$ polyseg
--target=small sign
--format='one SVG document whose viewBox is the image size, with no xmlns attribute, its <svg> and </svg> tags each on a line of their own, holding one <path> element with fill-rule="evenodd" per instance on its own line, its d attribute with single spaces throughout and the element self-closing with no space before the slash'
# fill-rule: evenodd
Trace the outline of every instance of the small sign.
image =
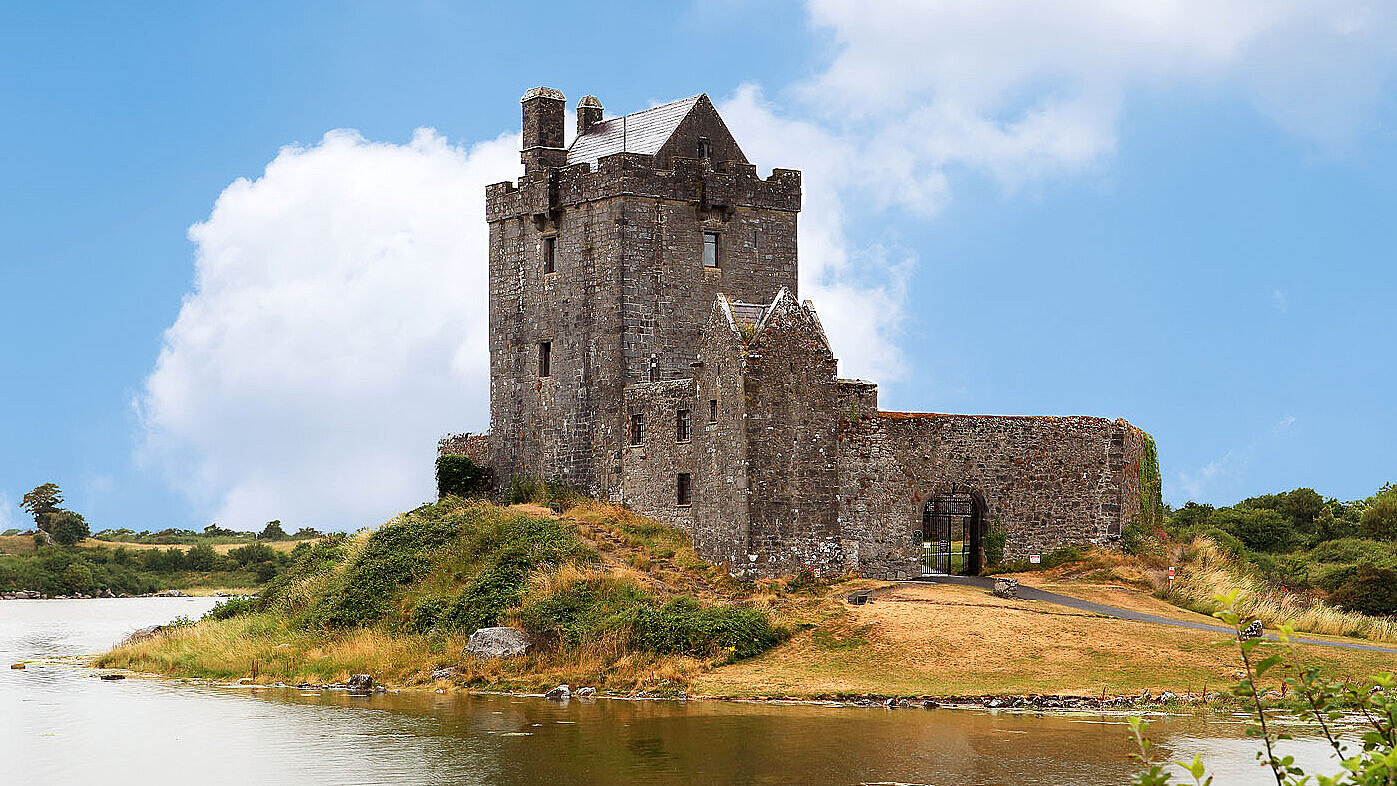
<svg viewBox="0 0 1397 786">
<path fill-rule="evenodd" d="M 1168 568 L 1168 578 L 1171 580 L 1175 578 L 1175 567 L 1172 566 Z"/>
<path fill-rule="evenodd" d="M 1041 564 L 1041 555 L 1037 554 L 1029 554 L 1029 560 L 1030 564 Z"/>
</svg>

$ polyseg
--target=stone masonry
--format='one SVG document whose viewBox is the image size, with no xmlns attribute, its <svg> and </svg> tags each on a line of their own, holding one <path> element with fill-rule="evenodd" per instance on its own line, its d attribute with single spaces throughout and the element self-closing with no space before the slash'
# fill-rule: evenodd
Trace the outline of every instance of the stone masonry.
<svg viewBox="0 0 1397 786">
<path fill-rule="evenodd" d="M 897 413 L 878 410 L 876 384 L 837 378 L 837 362 L 812 304 L 797 300 L 797 219 L 801 203 L 801 173 L 780 168 L 761 179 L 705 95 L 608 120 L 598 99 L 587 95 L 577 105 L 577 140 L 563 147 L 564 98 L 558 91 L 535 87 L 523 99 L 523 177 L 488 187 L 491 402 L 491 432 L 443 438 L 438 452 L 467 454 L 492 468 L 498 489 L 517 476 L 553 479 L 689 530 L 699 553 L 738 575 L 768 575 L 805 568 L 900 579 L 927 572 L 929 542 L 952 521 L 956 571 L 978 571 L 987 532 L 1003 533 L 1005 559 L 1022 558 L 1071 544 L 1112 542 L 1141 507 L 1140 483 L 1148 436 L 1125 421 L 1083 417 L 1011 417 Z"/>
</svg>

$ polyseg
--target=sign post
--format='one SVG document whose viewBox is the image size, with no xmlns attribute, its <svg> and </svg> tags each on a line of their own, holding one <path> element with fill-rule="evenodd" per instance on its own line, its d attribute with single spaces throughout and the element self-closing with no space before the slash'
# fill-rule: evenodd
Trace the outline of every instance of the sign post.
<svg viewBox="0 0 1397 786">
<path fill-rule="evenodd" d="M 1175 577 L 1176 570 L 1174 566 L 1170 566 L 1168 569 L 1168 591 L 1172 592 L 1172 583 Z"/>
</svg>

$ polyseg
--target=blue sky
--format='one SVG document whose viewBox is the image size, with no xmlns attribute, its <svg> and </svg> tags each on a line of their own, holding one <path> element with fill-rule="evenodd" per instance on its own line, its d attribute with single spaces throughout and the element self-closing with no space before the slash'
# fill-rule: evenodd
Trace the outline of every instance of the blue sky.
<svg viewBox="0 0 1397 786">
<path fill-rule="evenodd" d="M 1228 503 L 1255 493 L 1307 486 L 1340 498 L 1360 497 L 1395 479 L 1393 209 L 1397 209 L 1393 13 L 1378 5 L 1161 2 L 1142 12 L 1083 3 L 874 3 L 857 13 L 817 0 L 805 3 L 603 4 L 538 4 L 526 19 L 506 4 L 400 3 L 8 4 L 0 12 L 0 173 L 0 524 L 23 524 L 14 502 L 33 485 L 53 479 L 97 527 L 252 526 L 271 518 L 326 527 L 358 527 L 428 498 L 434 435 L 486 426 L 481 332 L 484 274 L 479 185 L 513 174 L 520 93 L 544 83 L 575 99 L 593 92 L 613 114 L 700 92 L 711 94 L 757 165 L 806 170 L 801 286 L 829 327 L 845 373 L 879 380 L 887 409 L 1122 416 L 1156 435 L 1168 499 Z"/>
</svg>

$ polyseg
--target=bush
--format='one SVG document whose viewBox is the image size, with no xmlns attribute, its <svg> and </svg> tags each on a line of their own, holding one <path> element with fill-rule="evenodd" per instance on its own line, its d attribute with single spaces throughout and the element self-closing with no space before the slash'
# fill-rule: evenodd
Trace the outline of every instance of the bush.
<svg viewBox="0 0 1397 786">
<path fill-rule="evenodd" d="M 739 660 L 757 655 L 778 644 L 783 638 L 782 632 L 774 626 L 766 613 L 756 609 L 725 606 L 703 606 L 690 597 L 677 597 L 658 608 L 647 606 L 641 610 L 636 628 L 641 646 L 654 652 L 705 656 L 727 651 L 731 660 Z"/>
<path fill-rule="evenodd" d="M 1318 562 L 1349 563 L 1387 559 L 1391 557 L 1392 550 L 1390 545 L 1378 541 L 1355 538 L 1347 538 L 1320 543 L 1310 551 L 1311 559 Z"/>
<path fill-rule="evenodd" d="M 1222 551 L 1234 560 L 1242 560 L 1247 558 L 1247 548 L 1237 537 L 1230 533 L 1216 527 L 1209 527 L 1202 532 L 1201 536 L 1213 541 Z"/>
<path fill-rule="evenodd" d="M 435 548 L 456 534 L 456 523 L 430 514 L 427 505 L 380 528 L 369 537 L 362 550 L 346 570 L 339 587 L 322 597 L 315 616 L 320 624 L 333 628 L 355 627 L 374 622 L 387 615 L 392 597 L 400 587 L 421 578 L 433 563 L 430 557 Z"/>
<path fill-rule="evenodd" d="M 90 532 L 89 527 L 83 516 L 75 512 L 66 510 L 57 510 L 44 515 L 44 528 L 53 538 L 55 542 L 61 545 L 73 545 L 89 537 Z"/>
<path fill-rule="evenodd" d="M 1387 483 L 1377 494 L 1367 500 L 1367 505 L 1359 520 L 1360 529 L 1367 537 L 1383 540 L 1397 540 L 1397 487 Z"/>
<path fill-rule="evenodd" d="M 1007 540 L 1007 533 L 999 517 L 995 517 L 994 521 L 989 528 L 983 539 L 983 549 L 985 568 L 999 565 L 1003 562 L 1005 545 Z"/>
<path fill-rule="evenodd" d="M 201 543 L 192 547 L 185 553 L 183 561 L 186 568 L 190 570 L 201 571 L 207 571 L 212 570 L 218 555 L 210 545 Z"/>
<path fill-rule="evenodd" d="M 206 612 L 202 619 L 225 620 L 241 615 L 255 612 L 258 607 L 257 599 L 246 597 L 235 597 L 226 599 L 217 603 L 213 608 Z"/>
<path fill-rule="evenodd" d="M 607 575 L 559 579 L 545 590 L 531 594 L 517 612 L 521 625 L 538 640 L 548 646 L 579 646 L 615 635 L 627 640 L 633 639 L 639 609 L 648 604 L 653 604 L 657 601 L 630 579 Z"/>
<path fill-rule="evenodd" d="M 1397 615 L 1397 570 L 1365 564 L 1357 565 L 1355 575 L 1337 588 L 1330 596 L 1331 601 L 1347 609 L 1374 616 Z"/>
<path fill-rule="evenodd" d="M 273 548 L 265 543 L 257 542 L 230 550 L 227 555 L 232 560 L 239 566 L 247 566 L 253 564 L 275 560 L 277 555 Z"/>
<path fill-rule="evenodd" d="M 465 498 L 482 497 L 489 493 L 490 479 L 489 468 L 478 466 L 470 457 L 461 455 L 444 455 L 436 459 L 436 479 L 439 500 L 448 496 L 457 496 Z"/>
<path fill-rule="evenodd" d="M 1221 528 L 1233 534 L 1250 550 L 1275 553 L 1288 551 L 1297 543 L 1295 526 L 1274 510 L 1237 506 L 1218 510 L 1212 520 Z"/>
</svg>

